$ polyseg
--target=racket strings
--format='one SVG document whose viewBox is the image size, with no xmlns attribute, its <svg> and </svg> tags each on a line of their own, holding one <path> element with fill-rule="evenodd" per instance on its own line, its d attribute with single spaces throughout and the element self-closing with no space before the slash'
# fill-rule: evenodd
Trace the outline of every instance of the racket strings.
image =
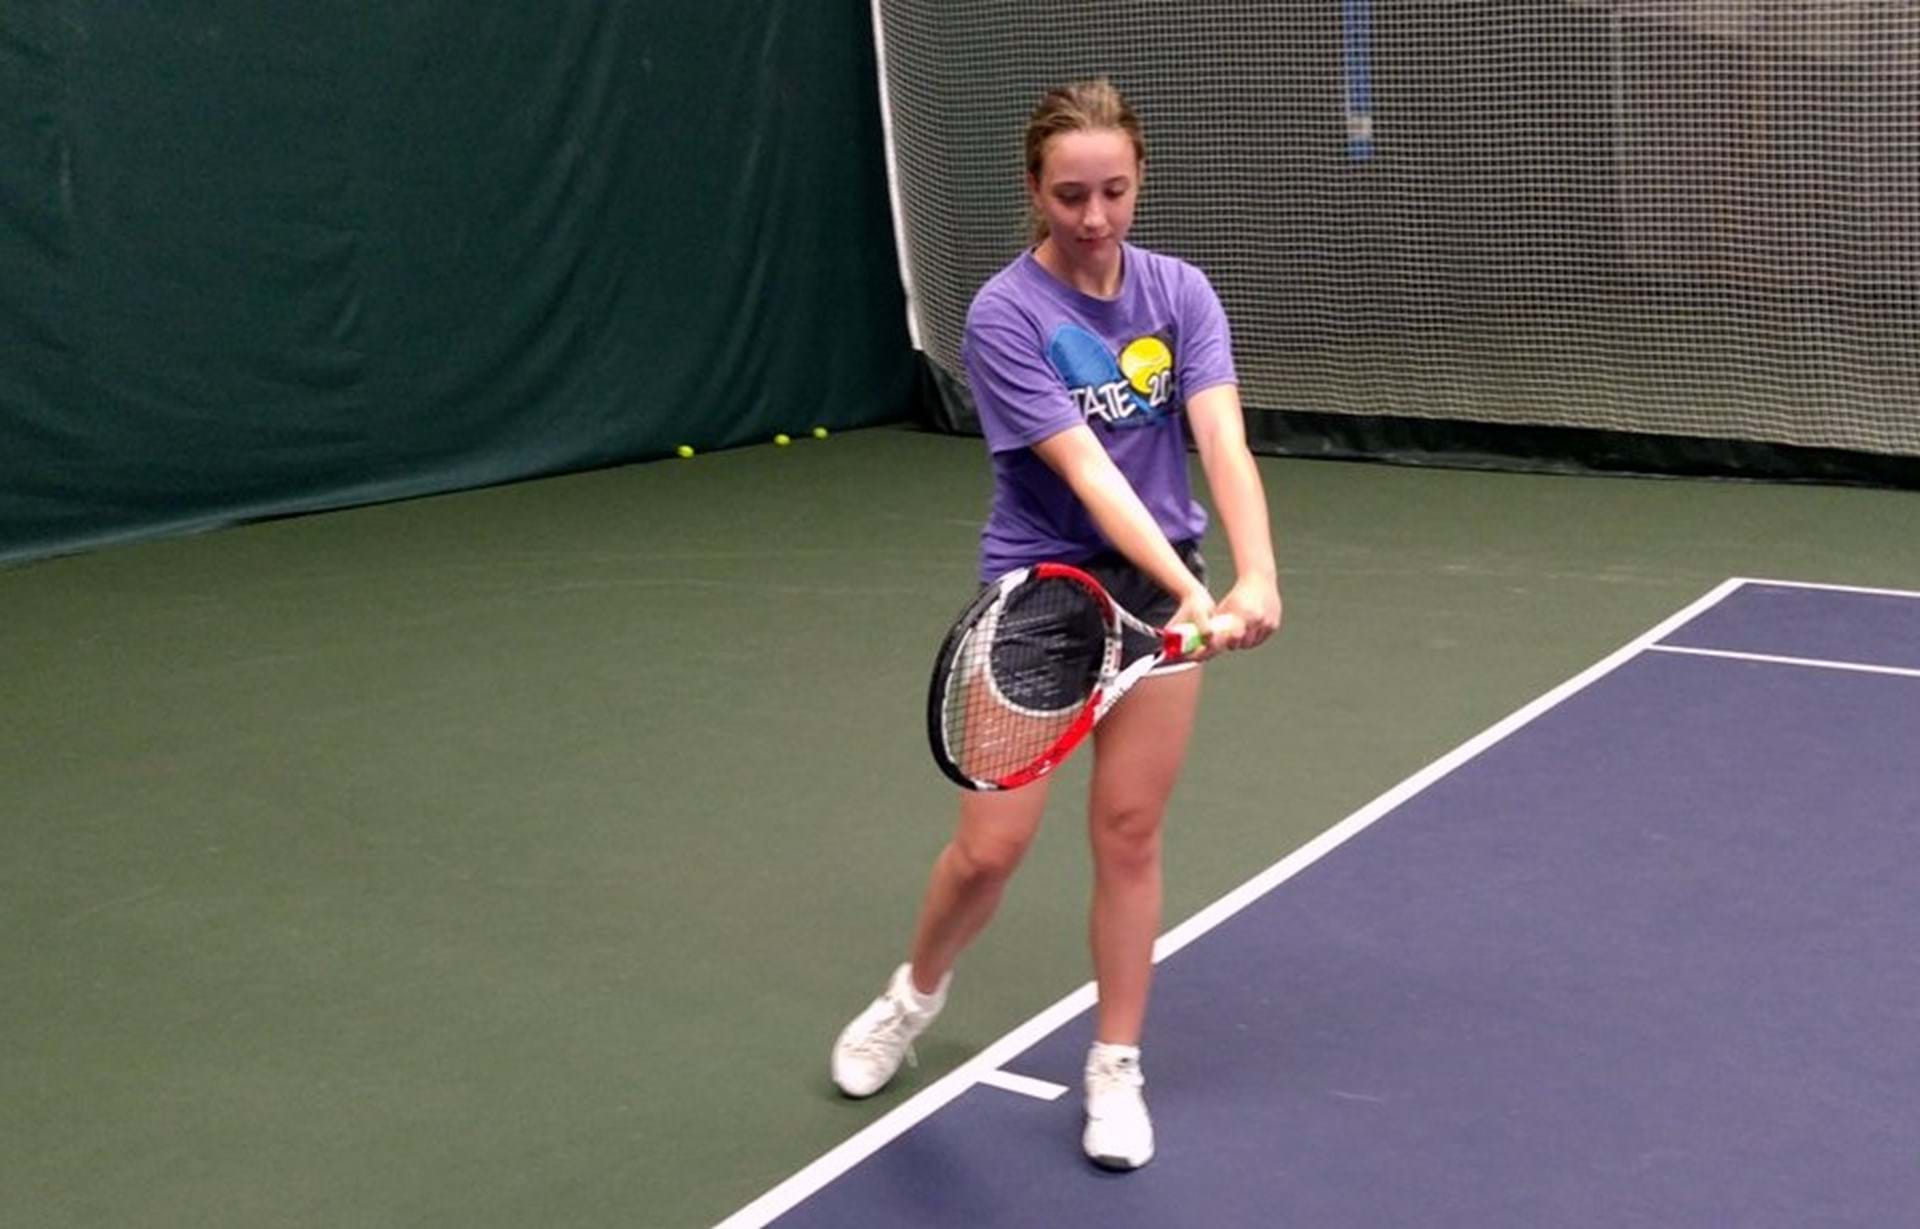
<svg viewBox="0 0 1920 1229">
<path fill-rule="evenodd" d="M 1121 629 L 1121 651 L 1120 658 L 1122 665 L 1133 662 L 1142 657 L 1158 653 L 1163 649 L 1160 637 L 1133 624 L 1123 622 Z"/>
<path fill-rule="evenodd" d="M 1038 760 L 1076 723 L 1099 684 L 1106 653 L 1105 608 L 1076 582 L 1055 578 L 1036 578 L 1012 589 L 988 607 L 960 643 L 946 705 L 945 738 L 951 759 L 968 776 L 989 781 L 1010 775 Z"/>
</svg>

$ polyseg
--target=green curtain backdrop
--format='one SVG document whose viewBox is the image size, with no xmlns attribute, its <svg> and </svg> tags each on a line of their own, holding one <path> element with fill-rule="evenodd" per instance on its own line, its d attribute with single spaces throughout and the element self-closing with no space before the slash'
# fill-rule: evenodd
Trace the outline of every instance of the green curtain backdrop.
<svg viewBox="0 0 1920 1229">
<path fill-rule="evenodd" d="M 444 490 L 767 438 L 777 431 L 858 425 L 903 417 L 914 377 L 887 200 L 868 5 L 862 0 L 497 4 L 428 0 L 377 5 L 321 0 L 10 0 L 0 11 L 0 560 L 17 559 L 158 532 Z"/>
</svg>

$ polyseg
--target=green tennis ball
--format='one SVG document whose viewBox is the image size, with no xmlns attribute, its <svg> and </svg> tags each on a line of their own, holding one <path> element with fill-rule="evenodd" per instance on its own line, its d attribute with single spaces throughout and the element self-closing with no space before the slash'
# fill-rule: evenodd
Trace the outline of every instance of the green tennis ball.
<svg viewBox="0 0 1920 1229">
<path fill-rule="evenodd" d="M 814 438 L 823 440 L 829 437 L 829 432 L 827 428 L 823 426 L 816 426 L 812 431 Z"/>
<path fill-rule="evenodd" d="M 677 447 L 675 451 L 678 456 L 682 458 L 689 458 L 695 455 L 695 451 L 690 445 L 682 444 Z"/>
<path fill-rule="evenodd" d="M 788 446 L 791 442 L 791 437 L 784 433 L 779 433 L 774 438 L 774 443 L 779 446 Z"/>
</svg>

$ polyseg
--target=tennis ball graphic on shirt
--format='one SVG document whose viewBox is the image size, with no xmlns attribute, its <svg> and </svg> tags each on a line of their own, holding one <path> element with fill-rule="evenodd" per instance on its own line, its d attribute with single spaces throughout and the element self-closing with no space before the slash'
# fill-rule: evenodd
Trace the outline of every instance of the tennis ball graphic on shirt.
<svg viewBox="0 0 1920 1229">
<path fill-rule="evenodd" d="M 1147 398 L 1151 405 L 1160 405 L 1164 400 L 1163 388 L 1172 371 L 1172 355 L 1166 343 L 1157 336 L 1150 335 L 1137 338 L 1126 345 L 1119 355 L 1118 364 L 1133 390 Z"/>
</svg>

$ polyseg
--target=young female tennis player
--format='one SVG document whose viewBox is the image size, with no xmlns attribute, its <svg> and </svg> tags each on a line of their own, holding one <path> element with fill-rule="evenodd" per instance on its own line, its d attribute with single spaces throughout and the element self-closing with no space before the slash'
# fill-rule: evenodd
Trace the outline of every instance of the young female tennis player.
<svg viewBox="0 0 1920 1229">
<path fill-rule="evenodd" d="M 1204 655 L 1257 646 L 1277 629 L 1282 615 L 1264 491 L 1245 439 L 1225 314 L 1205 277 L 1191 265 L 1126 243 L 1145 168 L 1144 138 L 1135 115 L 1110 83 L 1095 80 L 1049 91 L 1029 120 L 1024 149 L 1037 243 L 983 286 L 969 312 L 962 356 L 991 455 L 996 488 L 982 538 L 981 578 L 1047 560 L 1075 563 L 1096 575 L 1123 606 L 1153 624 L 1188 622 L 1215 629 Z M 1122 1170 L 1143 1166 L 1155 1151 L 1139 1052 L 1161 910 L 1161 825 L 1192 729 L 1203 672 L 1187 661 L 1142 680 L 1096 728 L 1088 815 L 1094 870 L 1090 941 L 1099 1000 L 1094 1043 L 1087 1059 L 1085 1151 L 1097 1165 Z M 847 1096 L 866 1097 L 886 1084 L 945 1002 L 952 964 L 988 921 L 1040 824 L 1048 787 L 1044 779 L 1015 791 L 963 793 L 957 829 L 934 865 L 908 955 L 881 996 L 843 1030 L 832 1053 L 832 1078 Z M 1187 481 L 1188 437 L 1195 445 L 1233 556 L 1236 583 L 1216 606 L 1196 546 L 1208 522 Z"/>
</svg>

